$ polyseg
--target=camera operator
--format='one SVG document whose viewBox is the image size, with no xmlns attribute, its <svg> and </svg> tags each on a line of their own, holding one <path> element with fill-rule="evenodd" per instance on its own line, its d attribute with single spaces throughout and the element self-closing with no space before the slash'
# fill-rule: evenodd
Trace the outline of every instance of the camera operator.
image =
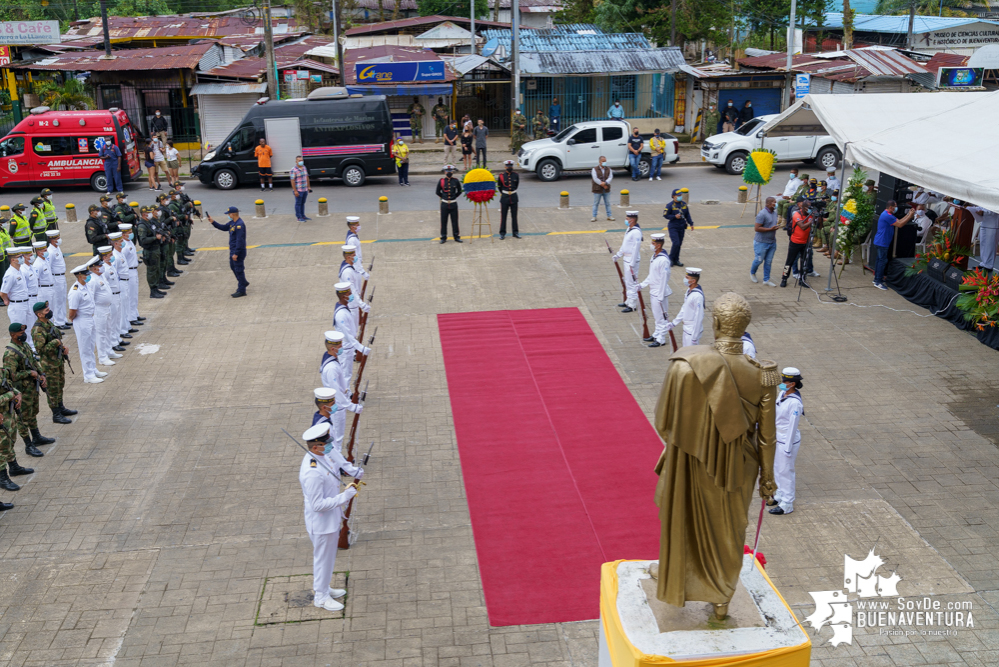
<svg viewBox="0 0 999 667">
<path fill-rule="evenodd" d="M 809 211 L 809 201 L 803 197 L 798 197 L 797 202 L 798 209 L 792 214 L 789 228 L 790 238 L 788 253 L 782 275 L 780 286 L 786 287 L 789 274 L 799 257 L 806 253 L 810 232 L 813 222 L 813 218 Z M 805 282 L 804 275 L 798 274 L 799 281 L 806 289 L 811 287 Z"/>
</svg>

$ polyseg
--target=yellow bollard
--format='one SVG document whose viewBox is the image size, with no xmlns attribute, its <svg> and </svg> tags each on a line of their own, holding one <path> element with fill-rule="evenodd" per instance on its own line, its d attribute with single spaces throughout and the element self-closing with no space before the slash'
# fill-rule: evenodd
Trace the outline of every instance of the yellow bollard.
<svg viewBox="0 0 999 667">
<path fill-rule="evenodd" d="M 328 205 L 328 201 L 326 197 L 322 197 L 318 199 L 318 217 L 329 217 Z"/>
<path fill-rule="evenodd" d="M 626 189 L 622 189 L 620 192 L 620 201 L 619 205 L 622 207 L 630 207 L 630 192 Z"/>
<path fill-rule="evenodd" d="M 2 205 L 0 208 L 0 220 L 4 220 L 4 221 L 8 220 L 11 216 L 11 211 L 9 205 Z"/>
<path fill-rule="evenodd" d="M 562 191 L 560 194 L 560 200 L 559 209 L 569 209 L 569 193 L 566 191 Z"/>
<path fill-rule="evenodd" d="M 385 215 L 390 213 L 389 209 L 388 196 L 380 196 L 379 199 L 379 215 Z"/>
<path fill-rule="evenodd" d="M 748 202 L 748 187 L 744 185 L 743 186 L 739 186 L 738 191 L 737 203 L 744 203 L 744 204 Z"/>
<path fill-rule="evenodd" d="M 196 211 L 199 218 L 203 215 L 202 207 L 202 203 L 198 200 L 194 200 L 193 203 L 194 206 Z"/>
<path fill-rule="evenodd" d="M 258 199 L 255 201 L 256 213 L 255 218 L 266 218 L 265 203 L 263 199 Z"/>
<path fill-rule="evenodd" d="M 129 203 L 130 207 L 137 216 L 139 215 L 139 203 L 134 201 Z"/>
<path fill-rule="evenodd" d="M 65 206 L 66 212 L 66 222 L 77 222 L 77 214 L 76 210 L 75 205 L 71 203 L 67 203 Z"/>
<path fill-rule="evenodd" d="M 689 189 L 687 188 L 681 188 L 681 198 L 685 203 L 689 204 Z"/>
</svg>

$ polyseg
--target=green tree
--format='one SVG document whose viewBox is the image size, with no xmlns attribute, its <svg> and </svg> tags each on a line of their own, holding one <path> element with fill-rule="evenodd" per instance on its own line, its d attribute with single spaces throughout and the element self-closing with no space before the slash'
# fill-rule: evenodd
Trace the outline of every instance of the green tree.
<svg viewBox="0 0 999 667">
<path fill-rule="evenodd" d="M 79 79 L 71 78 L 61 84 L 54 81 L 43 81 L 35 83 L 35 90 L 44 105 L 54 109 L 64 108 L 71 110 L 94 109 L 96 105 L 85 85 Z"/>
<path fill-rule="evenodd" d="M 555 23 L 596 23 L 596 13 L 594 0 L 564 0 L 561 10 L 555 14 Z"/>
<path fill-rule="evenodd" d="M 452 16 L 468 16 L 470 11 L 470 3 L 466 1 L 462 2 L 453 0 L 417 0 L 417 7 L 418 11 L 421 16 L 439 15 Z M 488 18 L 489 12 L 489 7 L 488 0 L 475 0 L 475 12 L 476 18 Z"/>
<path fill-rule="evenodd" d="M 903 15 L 908 14 L 914 9 L 914 15 L 935 16 L 941 14 L 941 4 L 939 0 L 879 0 L 875 10 L 877 14 L 896 15 Z M 976 3 L 969 0 L 942 0 L 942 16 L 948 16 L 965 17 L 974 16 L 974 12 L 966 11 L 972 9 Z M 990 3 L 986 0 L 984 4 L 988 7 Z"/>
<path fill-rule="evenodd" d="M 606 0 L 595 6 L 594 20 L 602 29 L 612 32 L 640 32 L 659 44 L 669 44 L 672 13 L 671 3 L 664 0 L 623 0 L 616 2 Z M 733 17 L 731 4 L 714 0 L 676 0 L 676 29 L 678 46 L 686 41 L 704 39 L 717 45 L 728 45 L 730 41 L 729 29 Z"/>
<path fill-rule="evenodd" d="M 742 0 L 741 11 L 750 30 L 750 36 L 748 45 L 773 50 L 780 50 L 786 47 L 786 38 L 790 9 L 790 0 Z"/>
</svg>

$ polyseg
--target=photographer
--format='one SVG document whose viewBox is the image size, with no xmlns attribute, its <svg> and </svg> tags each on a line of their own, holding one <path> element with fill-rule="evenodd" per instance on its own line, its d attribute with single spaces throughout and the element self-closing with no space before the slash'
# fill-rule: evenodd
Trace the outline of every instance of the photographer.
<svg viewBox="0 0 999 667">
<path fill-rule="evenodd" d="M 786 287 L 789 273 L 799 257 L 804 255 L 806 251 L 813 219 L 809 212 L 809 201 L 802 197 L 797 198 L 798 210 L 791 215 L 790 232 L 790 242 L 780 285 L 782 287 Z M 811 288 L 804 280 L 804 275 L 798 273 L 800 283 L 807 288 Z"/>
</svg>

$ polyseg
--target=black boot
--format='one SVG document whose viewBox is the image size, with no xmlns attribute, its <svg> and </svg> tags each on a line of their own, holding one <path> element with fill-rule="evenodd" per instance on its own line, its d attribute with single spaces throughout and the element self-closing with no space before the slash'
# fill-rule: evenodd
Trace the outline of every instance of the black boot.
<svg viewBox="0 0 999 667">
<path fill-rule="evenodd" d="M 173 269 L 172 270 L 168 270 L 166 275 L 170 277 L 179 277 L 183 272 L 179 270 Z"/>
<path fill-rule="evenodd" d="M 136 319 L 136 321 L 140 322 L 144 322 L 147 318 L 146 318 L 142 316 L 138 316 Z"/>
<path fill-rule="evenodd" d="M 53 423 L 62 424 L 68 424 L 72 423 L 70 419 L 63 415 L 63 413 L 58 409 L 53 410 L 53 415 L 52 419 Z"/>
<path fill-rule="evenodd" d="M 69 409 L 65 407 L 64 403 L 60 402 L 59 407 L 62 414 L 66 416 L 72 416 L 78 414 L 78 411 Z"/>
<path fill-rule="evenodd" d="M 31 434 L 33 441 L 34 445 L 46 445 L 55 443 L 55 439 L 46 437 L 41 435 L 38 428 L 34 428 L 36 429 L 31 429 Z"/>
<path fill-rule="evenodd" d="M 18 491 L 21 487 L 12 481 L 9 476 L 6 468 L 0 470 L 0 488 L 10 491 Z"/>
<path fill-rule="evenodd" d="M 44 456 L 44 453 L 37 449 L 32 442 L 29 436 L 28 438 L 23 438 L 25 443 L 25 453 L 33 457 L 40 457 Z"/>
<path fill-rule="evenodd" d="M 34 469 L 21 466 L 15 459 L 8 463 L 8 471 L 10 476 L 14 476 L 25 475 L 34 473 Z"/>
<path fill-rule="evenodd" d="M 159 299 L 164 298 L 165 294 L 155 289 L 151 289 L 150 294 L 150 298 Z"/>
</svg>

